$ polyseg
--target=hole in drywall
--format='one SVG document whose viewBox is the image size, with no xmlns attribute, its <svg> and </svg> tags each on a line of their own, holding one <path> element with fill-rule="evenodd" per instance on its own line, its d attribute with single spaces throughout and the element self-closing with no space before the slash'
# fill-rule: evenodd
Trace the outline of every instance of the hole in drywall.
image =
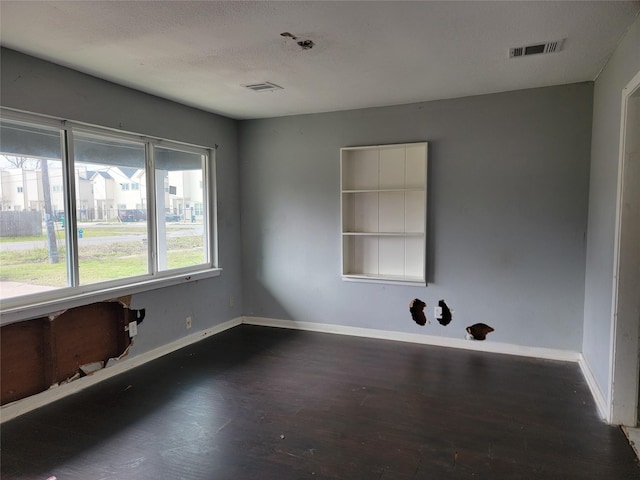
<svg viewBox="0 0 640 480">
<path fill-rule="evenodd" d="M 135 310 L 129 307 L 129 297 L 75 307 L 47 316 L 4 325 L 0 329 L 0 404 L 4 405 L 44 391 L 54 385 L 59 385 L 96 372 L 106 367 L 110 361 L 115 362 L 127 354 L 132 343 L 131 326 L 140 324 L 145 316 L 145 309 Z M 27 356 L 24 352 L 34 352 Z"/>
<path fill-rule="evenodd" d="M 304 50 L 308 50 L 314 47 L 315 43 L 312 40 L 308 39 L 301 39 L 297 36 L 289 32 L 284 32 L 280 34 L 280 35 L 287 38 L 291 38 L 292 40 L 296 42 L 296 44 Z"/>
<path fill-rule="evenodd" d="M 466 328 L 467 333 L 470 335 L 472 340 L 486 340 L 486 335 L 494 331 L 493 328 L 483 323 L 477 323 L 473 325 Z"/>
<path fill-rule="evenodd" d="M 439 300 L 438 305 L 440 314 L 437 319 L 440 324 L 444 326 L 448 325 L 452 319 L 452 312 L 444 300 Z"/>
<path fill-rule="evenodd" d="M 307 50 L 313 48 L 314 44 L 315 43 L 311 40 L 304 40 L 302 41 L 298 41 L 297 43 L 303 50 Z"/>
<path fill-rule="evenodd" d="M 423 326 L 428 322 L 426 317 L 424 313 L 424 308 L 426 305 L 426 303 L 415 297 L 409 304 L 409 308 L 412 318 L 418 325 Z"/>
</svg>

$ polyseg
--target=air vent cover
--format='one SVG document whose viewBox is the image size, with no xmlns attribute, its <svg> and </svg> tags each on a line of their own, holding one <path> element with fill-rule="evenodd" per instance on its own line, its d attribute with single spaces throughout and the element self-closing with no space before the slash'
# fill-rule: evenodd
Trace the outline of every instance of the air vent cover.
<svg viewBox="0 0 640 480">
<path fill-rule="evenodd" d="M 284 88 L 270 82 L 262 82 L 260 83 L 256 83 L 241 85 L 244 87 L 259 93 L 263 92 L 281 90 Z"/>
<path fill-rule="evenodd" d="M 561 40 L 544 43 L 534 44 L 518 47 L 510 48 L 509 53 L 510 58 L 512 58 L 547 53 L 552 53 L 557 52 L 561 50 L 564 43 L 565 39 L 561 39 Z"/>
</svg>

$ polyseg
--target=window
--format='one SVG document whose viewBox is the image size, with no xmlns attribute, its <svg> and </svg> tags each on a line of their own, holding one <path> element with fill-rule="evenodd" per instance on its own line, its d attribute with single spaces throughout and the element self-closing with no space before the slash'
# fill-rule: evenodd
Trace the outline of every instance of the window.
<svg viewBox="0 0 640 480">
<path fill-rule="evenodd" d="M 6 185 L 17 181 L 26 182 L 17 189 L 21 195 L 9 199 L 11 212 L 1 212 L 3 223 L 12 227 L 2 229 L 3 244 L 0 253 L 0 299 L 4 300 L 8 297 L 41 292 L 66 286 L 66 276 L 68 256 L 66 246 L 66 233 L 53 209 L 53 204 L 63 204 L 62 197 L 51 190 L 51 183 L 62 183 L 62 137 L 59 129 L 50 127 L 6 122 L 2 120 L 0 134 L 0 165 L 3 192 Z M 30 211 L 25 207 L 30 204 L 41 205 L 41 211 Z M 31 245 L 23 250 L 24 245 Z"/>
<path fill-rule="evenodd" d="M 136 142 L 92 133 L 78 131 L 73 134 L 74 167 L 76 171 L 82 172 L 84 177 L 95 180 L 91 201 L 92 207 L 85 217 L 94 219 L 102 226 L 78 222 L 78 231 L 83 230 L 83 236 L 78 238 L 78 284 L 83 285 L 127 278 L 150 273 L 147 228 L 147 211 L 135 209 L 135 201 L 131 204 L 127 203 L 130 199 L 126 193 L 130 184 L 122 181 L 132 171 L 145 173 L 146 144 L 140 141 Z M 76 188 L 75 215 L 77 219 L 84 217 L 78 208 L 82 200 L 86 199 L 85 193 L 86 188 Z M 106 206 L 112 201 L 119 202 L 117 211 Z M 119 193 L 115 187 L 119 183 L 123 187 Z M 87 186 L 86 182 L 81 182 L 83 186 Z"/>
<path fill-rule="evenodd" d="M 197 220 L 195 211 L 189 211 L 191 222 L 187 228 L 180 227 L 186 234 L 178 237 L 168 228 L 166 211 L 181 211 L 180 205 L 185 206 L 194 201 L 202 201 L 202 190 L 198 189 L 199 182 L 204 180 L 205 172 L 206 156 L 201 152 L 158 147 L 154 150 L 156 186 L 156 209 L 158 221 L 157 249 L 158 257 L 158 266 L 160 270 L 187 267 L 208 262 L 208 250 L 202 215 Z M 164 189 L 164 181 L 167 177 L 171 186 L 168 192 Z"/>
<path fill-rule="evenodd" d="M 209 149 L 81 125 L 60 122 L 3 111 L 0 127 L 0 192 L 7 192 L 20 181 L 19 195 L 3 195 L 2 225 L 11 224 L 11 229 L 3 228 L 0 255 L 0 298 L 3 312 L 35 304 L 61 302 L 75 295 L 130 293 L 130 287 L 138 287 L 137 291 L 191 278 L 200 278 L 217 274 L 215 245 L 212 153 Z M 183 212 L 187 205 L 197 205 L 178 218 L 165 212 Z"/>
</svg>

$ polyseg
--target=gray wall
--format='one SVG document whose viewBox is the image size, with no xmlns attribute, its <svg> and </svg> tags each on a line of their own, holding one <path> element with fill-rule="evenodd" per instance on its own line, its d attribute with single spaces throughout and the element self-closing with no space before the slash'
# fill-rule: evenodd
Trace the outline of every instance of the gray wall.
<svg viewBox="0 0 640 480">
<path fill-rule="evenodd" d="M 582 343 L 585 262 L 593 83 L 578 84 L 399 106 L 240 122 L 240 149 L 242 190 L 243 268 L 244 315 L 430 334 L 461 338 L 465 327 L 478 321 L 495 327 L 491 341 L 580 351 Z M 343 282 L 340 273 L 339 147 L 409 142 L 429 141 L 429 284 L 427 288 Z M 455 310 L 453 323 L 445 328 L 436 323 L 420 328 L 409 319 L 408 302 L 417 296 L 428 303 L 427 315 L 433 319 L 433 307 L 441 297 Z"/>
<path fill-rule="evenodd" d="M 134 356 L 173 341 L 190 333 L 210 327 L 242 315 L 241 255 L 240 248 L 239 172 L 237 146 L 238 138 L 236 121 L 171 102 L 86 75 L 6 49 L 2 49 L 0 103 L 4 106 L 163 138 L 206 146 L 220 145 L 217 151 L 218 211 L 220 266 L 224 269 L 220 277 L 134 295 L 132 302 L 133 308 L 147 308 L 147 314 L 130 355 Z M 184 319 L 188 315 L 193 316 L 193 328 L 187 332 Z M 235 296 L 235 307 L 229 307 L 229 296 Z"/>
<path fill-rule="evenodd" d="M 610 161 L 617 162 L 619 91 L 638 67 L 631 45 L 638 43 L 638 20 L 597 83 L 591 187 L 589 181 L 592 85 L 588 83 L 400 106 L 241 122 L 239 135 L 235 121 L 173 103 L 8 50 L 2 49 L 1 103 L 5 106 L 197 144 L 218 144 L 218 174 L 221 277 L 136 295 L 133 306 L 148 308 L 134 355 L 184 336 L 184 316 L 192 314 L 196 331 L 243 314 L 460 337 L 466 325 L 480 321 L 494 325 L 493 341 L 576 350 L 583 350 L 601 384 L 606 386 L 608 358 L 615 182 Z M 429 244 L 429 287 L 421 288 L 344 282 L 340 279 L 339 148 L 343 146 L 420 141 L 430 141 Z M 417 296 L 433 305 L 443 297 L 455 311 L 453 324 L 445 328 L 436 324 L 420 329 L 408 317 L 407 302 Z M 589 245 L 585 301 L 585 234 L 588 191 L 591 195 Z M 236 298 L 235 308 L 228 307 L 231 294 Z"/>
<path fill-rule="evenodd" d="M 595 83 L 594 94 L 592 147 L 591 154 L 591 171 L 589 195 L 589 225 L 586 269 L 584 335 L 582 351 L 606 399 L 610 401 L 608 387 L 610 382 L 609 359 L 611 351 L 610 337 L 611 333 L 615 229 L 622 91 L 640 69 L 640 17 L 631 27 Z"/>
</svg>

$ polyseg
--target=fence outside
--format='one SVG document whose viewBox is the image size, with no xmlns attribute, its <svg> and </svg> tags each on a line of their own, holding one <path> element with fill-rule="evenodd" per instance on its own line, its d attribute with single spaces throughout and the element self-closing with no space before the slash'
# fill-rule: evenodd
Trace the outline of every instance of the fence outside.
<svg viewBox="0 0 640 480">
<path fill-rule="evenodd" d="M 0 211 L 0 237 L 40 236 L 43 232 L 43 227 L 42 212 L 38 211 Z"/>
</svg>

